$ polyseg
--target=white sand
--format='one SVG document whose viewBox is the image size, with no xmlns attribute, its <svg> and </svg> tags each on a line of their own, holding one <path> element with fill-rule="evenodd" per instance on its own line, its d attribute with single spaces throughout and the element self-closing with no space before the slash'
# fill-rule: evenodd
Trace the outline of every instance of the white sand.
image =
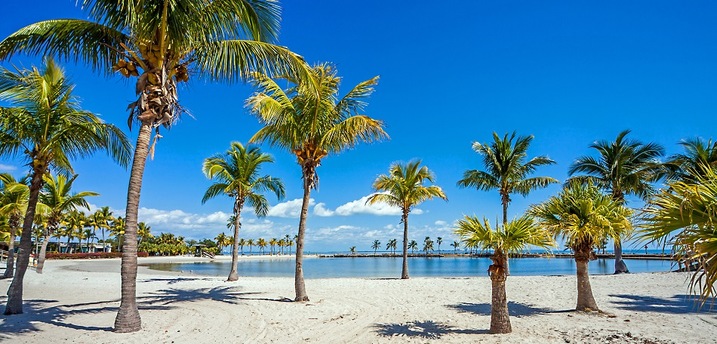
<svg viewBox="0 0 717 344">
<path fill-rule="evenodd" d="M 692 300 L 686 299 L 688 273 L 661 273 L 591 276 L 593 291 L 599 306 L 614 317 L 572 312 L 576 298 L 575 276 L 509 277 L 507 288 L 513 333 L 506 335 L 487 335 L 490 318 L 490 281 L 487 277 L 471 278 L 413 278 L 409 280 L 348 278 L 342 279 L 308 279 L 306 283 L 311 303 L 279 302 L 284 297 L 293 298 L 293 278 L 272 278 L 240 277 L 240 281 L 230 283 L 219 277 L 208 277 L 156 271 L 141 267 L 138 278 L 138 300 L 143 323 L 142 331 L 129 334 L 112 333 L 111 329 L 119 303 L 120 280 L 118 259 L 81 261 L 48 261 L 43 275 L 28 270 L 25 281 L 25 315 L 0 316 L 0 342 L 7 343 L 372 343 L 413 343 L 436 342 L 461 343 L 717 343 L 717 310 L 697 310 Z M 191 261 L 196 258 L 143 258 L 140 263 L 186 260 Z M 7 290 L 10 280 L 1 280 L 0 289 Z M 4 294 L 0 299 L 3 308 L 7 298 Z"/>
</svg>

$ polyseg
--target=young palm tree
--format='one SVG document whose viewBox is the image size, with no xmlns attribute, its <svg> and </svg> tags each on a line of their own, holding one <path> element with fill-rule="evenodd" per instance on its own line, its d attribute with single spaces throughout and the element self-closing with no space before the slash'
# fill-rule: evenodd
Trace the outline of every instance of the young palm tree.
<svg viewBox="0 0 717 344">
<path fill-rule="evenodd" d="M 258 217 L 262 217 L 267 214 L 269 206 L 268 200 L 260 193 L 266 191 L 271 191 L 280 199 L 284 197 L 284 186 L 279 179 L 268 175 L 260 176 L 261 164 L 274 162 L 270 155 L 260 152 L 259 147 L 244 147 L 240 142 L 233 142 L 229 150 L 224 154 L 215 155 L 204 160 L 203 170 L 206 177 L 215 181 L 207 190 L 203 198 L 202 203 L 221 194 L 227 195 L 233 199 L 233 208 L 234 226 L 232 253 L 232 267 L 227 281 L 236 281 L 238 277 L 237 269 L 239 249 L 239 231 L 241 227 L 240 219 L 242 210 L 245 204 L 251 206 Z M 250 248 L 254 245 L 254 241 L 250 239 L 247 243 Z"/>
<path fill-rule="evenodd" d="M 688 181 L 679 181 L 671 182 L 668 189 L 664 189 L 652 198 L 644 210 L 643 223 L 640 233 L 640 237 L 646 240 L 672 244 L 678 260 L 686 263 L 686 267 L 696 263 L 698 267 L 692 277 L 690 284 L 690 290 L 700 292 L 702 304 L 717 295 L 715 284 L 717 280 L 717 245 L 715 239 L 717 216 L 714 205 L 717 198 L 717 173 L 712 166 L 703 166 L 698 174 L 693 175 L 695 179 Z"/>
<path fill-rule="evenodd" d="M 427 200 L 437 197 L 448 200 L 442 189 L 438 186 L 433 185 L 425 186 L 425 182 L 434 182 L 434 177 L 431 171 L 425 166 L 420 166 L 421 161 L 417 160 L 404 165 L 397 163 L 390 166 L 388 175 L 381 175 L 374 181 L 373 188 L 380 193 L 372 194 L 365 203 L 370 204 L 381 202 L 400 208 L 402 214 L 401 221 L 404 225 L 403 240 L 403 252 L 402 279 L 409 279 L 407 258 L 408 244 L 408 216 L 413 207 Z"/>
<path fill-rule="evenodd" d="M 460 242 L 458 241 L 452 241 L 454 242 L 449 245 L 454 248 L 454 254 L 458 253 L 457 252 L 457 250 L 460 246 Z"/>
<path fill-rule="evenodd" d="M 407 248 L 410 249 L 411 249 L 411 253 L 414 254 L 416 249 L 418 248 L 418 245 L 416 241 L 414 240 L 412 240 L 408 243 Z M 404 248 L 404 252 L 406 251 Z M 405 240 L 404 241 L 405 243 Z"/>
<path fill-rule="evenodd" d="M 570 166 L 569 173 L 572 177 L 568 179 L 567 183 L 590 183 L 605 191 L 609 192 L 612 198 L 621 203 L 625 203 L 625 195 L 635 195 L 646 200 L 655 191 L 650 183 L 658 181 L 664 175 L 664 169 L 658 158 L 664 155 L 664 149 L 661 145 L 654 143 L 643 144 L 639 141 L 626 139 L 630 131 L 626 130 L 619 133 L 614 142 L 602 141 L 597 141 L 589 146 L 598 151 L 599 157 L 586 156 L 580 157 Z M 625 273 L 629 272 L 628 268 L 622 258 L 622 252 L 621 237 L 614 241 L 615 263 L 615 273 Z M 583 175 L 572 176 L 579 173 Z"/>
<path fill-rule="evenodd" d="M 673 181 L 682 181 L 694 184 L 699 178 L 705 176 L 705 169 L 717 169 L 717 141 L 713 142 L 710 138 L 707 142 L 700 138 L 680 141 L 685 151 L 684 153 L 672 155 L 665 164 L 669 171 L 668 178 Z"/>
<path fill-rule="evenodd" d="M 438 249 L 439 254 L 440 252 L 440 246 L 442 242 L 442 237 L 437 237 L 436 242 Z"/>
<path fill-rule="evenodd" d="M 88 156 L 98 150 L 105 150 L 120 164 L 125 165 L 129 159 L 130 145 L 121 131 L 113 125 L 103 123 L 96 115 L 80 109 L 76 98 L 72 95 L 73 85 L 69 84 L 62 70 L 51 59 L 45 58 L 43 69 L 21 70 L 14 72 L 0 68 L 0 100 L 6 100 L 15 107 L 0 108 L 0 155 L 21 156 L 31 168 L 30 177 L 30 193 L 19 247 L 16 273 L 8 292 L 8 297 L 5 315 L 22 313 L 22 287 L 24 276 L 28 266 L 32 243 L 32 226 L 40 191 L 43 185 L 43 175 L 51 169 L 68 174 L 72 173 L 71 159 Z"/>
<path fill-rule="evenodd" d="M 508 222 L 503 226 L 492 229 L 489 221 L 485 218 L 481 222 L 477 217 L 467 216 L 459 221 L 455 233 L 460 236 L 466 247 L 479 248 L 483 250 L 492 250 L 491 260 L 492 264 L 488 270 L 492 284 L 491 320 L 490 333 L 508 333 L 512 332 L 508 309 L 505 285 L 507 277 L 507 266 L 508 254 L 521 251 L 530 245 L 543 248 L 554 246 L 554 242 L 549 233 L 538 226 L 532 217 L 525 215 L 521 217 Z"/>
<path fill-rule="evenodd" d="M 36 269 L 36 273 L 42 273 L 44 265 L 47 247 L 51 237 L 58 228 L 63 224 L 65 216 L 70 212 L 78 210 L 78 208 L 83 208 L 88 209 L 89 205 L 85 198 L 99 195 L 98 193 L 90 191 L 84 191 L 76 193 L 71 193 L 72 186 L 78 175 L 74 175 L 69 179 L 61 174 L 54 176 L 46 174 L 43 178 L 44 184 L 40 197 L 40 202 L 50 209 L 46 217 L 47 224 L 44 229 L 44 238 L 38 258 L 38 263 Z M 95 223 L 91 221 L 89 224 Z"/>
<path fill-rule="evenodd" d="M 431 240 L 429 236 L 424 239 L 424 243 L 423 250 L 425 253 L 427 257 L 429 253 L 429 251 L 433 251 L 433 240 Z"/>
<path fill-rule="evenodd" d="M 390 239 L 387 244 L 386 246 L 386 250 L 391 249 L 393 254 L 395 255 L 395 250 L 397 247 L 397 239 Z"/>
<path fill-rule="evenodd" d="M 160 137 L 158 130 L 160 126 L 169 127 L 176 121 L 182 109 L 178 104 L 177 84 L 189 81 L 189 70 L 195 70 L 208 79 L 235 81 L 256 70 L 279 75 L 295 75 L 308 72 L 308 68 L 301 57 L 280 46 L 270 44 L 278 35 L 280 9 L 277 1 L 271 0 L 208 1 L 204 0 L 187 0 L 179 2 L 165 0 L 112 2 L 89 0 L 81 0 L 82 7 L 87 9 L 92 21 L 69 19 L 44 21 L 24 27 L 0 42 L 0 60 L 4 60 L 19 52 L 33 53 L 83 61 L 105 74 L 115 71 L 126 77 L 136 77 L 137 101 L 130 104 L 130 123 L 136 121 L 140 124 L 130 178 L 126 211 L 126 232 L 124 236 L 122 299 L 115 325 L 116 332 L 134 332 L 142 327 L 136 304 L 136 232 L 140 190 L 147 156 L 153 152 L 154 143 L 150 148 L 151 133 L 155 130 L 155 142 Z"/>
<path fill-rule="evenodd" d="M 573 252 L 577 270 L 577 302 L 576 311 L 599 311 L 593 296 L 589 279 L 588 268 L 588 261 L 596 258 L 594 250 L 598 248 L 603 238 L 609 238 L 616 240 L 630 231 L 632 227 L 629 218 L 633 212 L 621 203 L 615 200 L 609 195 L 603 195 L 598 188 L 590 184 L 583 184 L 575 183 L 567 186 L 559 195 L 552 197 L 543 203 L 532 207 L 529 213 L 539 219 L 540 224 L 557 237 L 564 239 L 566 244 Z"/>
<path fill-rule="evenodd" d="M 356 246 L 351 246 L 349 250 L 350 250 L 351 254 L 354 255 L 356 254 Z"/>
<path fill-rule="evenodd" d="M 544 187 L 559 181 L 550 177 L 529 177 L 539 166 L 555 164 L 553 160 L 545 156 L 538 156 L 526 161 L 527 157 L 527 151 L 533 139 L 533 135 L 516 137 L 516 133 L 506 134 L 501 138 L 494 131 L 492 143 L 484 143 L 474 142 L 472 148 L 482 156 L 485 171 L 471 170 L 464 172 L 463 178 L 457 182 L 459 187 L 472 187 L 486 191 L 494 189 L 498 189 L 501 199 L 503 213 L 503 225 L 505 226 L 508 220 L 507 212 L 508 206 L 511 201 L 510 194 L 515 193 L 526 196 L 533 190 Z"/>
<path fill-rule="evenodd" d="M 234 241 L 225 234 L 223 232 L 219 234 L 214 239 L 219 249 L 219 253 L 221 254 L 224 248 L 225 247 L 232 244 L 233 242 Z"/>
<path fill-rule="evenodd" d="M 374 255 L 376 255 L 377 251 L 380 247 L 381 244 L 379 240 L 374 240 L 373 244 L 372 244 L 371 248 L 374 249 Z"/>
<path fill-rule="evenodd" d="M 15 263 L 14 252 L 15 240 L 19 229 L 21 229 L 22 219 L 26 212 L 29 195 L 29 188 L 26 184 L 26 179 L 18 182 L 10 173 L 0 173 L 0 185 L 3 189 L 0 189 L 0 215 L 4 217 L 8 232 L 8 253 L 6 269 L 2 278 L 11 278 L 14 274 L 14 261 Z"/>
<path fill-rule="evenodd" d="M 302 167 L 303 195 L 297 238 L 295 280 L 296 301 L 308 301 L 303 274 L 303 253 L 305 229 L 311 190 L 318 185 L 317 167 L 328 154 L 336 154 L 361 142 L 369 142 L 387 137 L 381 122 L 361 114 L 366 104 L 364 99 L 373 93 L 378 77 L 361 82 L 340 99 L 338 96 L 340 80 L 335 69 L 327 64 L 314 66 L 311 75 L 303 79 L 286 78 L 293 86 L 284 92 L 274 80 L 260 74 L 254 75 L 254 83 L 260 90 L 246 101 L 251 112 L 256 115 L 265 126 L 252 137 L 251 142 L 266 142 L 290 150 L 297 158 L 297 163 Z M 307 84 L 318 85 L 318 92 L 309 91 Z"/>
</svg>

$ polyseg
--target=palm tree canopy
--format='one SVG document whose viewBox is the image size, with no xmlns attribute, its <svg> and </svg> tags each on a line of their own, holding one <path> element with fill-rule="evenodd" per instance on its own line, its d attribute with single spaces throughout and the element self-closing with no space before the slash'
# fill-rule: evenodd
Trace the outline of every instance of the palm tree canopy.
<svg viewBox="0 0 717 344">
<path fill-rule="evenodd" d="M 0 67 L 0 99 L 10 102 L 14 107 L 0 107 L 0 142 L 0 155 L 23 156 L 32 162 L 32 167 L 41 170 L 53 167 L 64 173 L 72 173 L 71 159 L 90 156 L 96 150 L 106 150 L 108 154 L 125 167 L 129 161 L 131 146 L 122 131 L 113 125 L 105 123 L 96 115 L 80 109 L 78 101 L 72 94 L 74 87 L 65 77 L 63 70 L 49 58 L 45 58 L 43 69 L 19 70 L 15 72 Z"/>
<path fill-rule="evenodd" d="M 714 286 L 717 279 L 717 239 L 715 223 L 717 223 L 717 172 L 713 169 L 704 169 L 704 175 L 698 175 L 693 183 L 678 181 L 670 183 L 669 188 L 664 189 L 653 197 L 645 208 L 639 237 L 644 240 L 668 243 L 672 244 L 678 258 L 682 260 L 698 262 L 701 268 L 693 275 L 690 286 L 691 290 L 700 289 L 703 302 L 717 294 Z"/>
<path fill-rule="evenodd" d="M 584 175 L 574 176 L 568 179 L 568 183 L 592 183 L 601 189 L 609 191 L 616 200 L 623 201 L 625 195 L 635 195 L 645 200 L 654 190 L 650 183 L 657 181 L 664 175 L 664 169 L 659 159 L 664 153 L 664 149 L 661 145 L 654 143 L 643 144 L 641 141 L 626 139 L 630 131 L 626 130 L 621 132 L 613 142 L 604 141 L 597 141 L 589 146 L 598 151 L 599 157 L 586 156 L 580 157 L 571 165 L 569 172 L 571 176 L 580 172 Z"/>
<path fill-rule="evenodd" d="M 693 182 L 700 176 L 705 176 L 704 169 L 717 169 L 717 142 L 710 139 L 706 141 L 700 138 L 682 140 L 680 144 L 684 149 L 684 153 L 672 155 L 665 164 L 669 171 L 669 180 L 679 180 Z"/>
<path fill-rule="evenodd" d="M 481 220 L 474 216 L 466 216 L 458 222 L 455 232 L 461 239 L 465 246 L 469 248 L 479 248 L 483 250 L 492 250 L 509 253 L 515 253 L 523 250 L 530 245 L 543 248 L 551 247 L 555 245 L 551 235 L 540 227 L 531 216 L 524 215 L 508 222 L 503 226 L 492 227 L 489 221 L 485 218 Z"/>
<path fill-rule="evenodd" d="M 549 177 L 537 177 L 527 178 L 538 166 L 556 164 L 553 160 L 545 156 L 538 156 L 527 160 L 527 150 L 533 138 L 533 135 L 516 137 L 516 133 L 506 134 L 501 138 L 494 131 L 492 143 L 484 143 L 474 142 L 472 148 L 482 156 L 485 171 L 475 170 L 466 171 L 462 179 L 457 182 L 459 187 L 474 187 L 480 190 L 498 189 L 507 194 L 516 192 L 525 196 L 532 190 L 545 187 L 550 184 L 557 183 L 556 179 Z"/>
<path fill-rule="evenodd" d="M 557 237 L 565 239 L 567 245 L 575 251 L 579 248 L 587 248 L 591 249 L 598 246 L 606 237 L 619 242 L 620 238 L 630 233 L 632 229 L 632 225 L 629 219 L 633 212 L 609 195 L 602 194 L 598 188 L 591 184 L 582 184 L 574 183 L 565 187 L 557 196 L 553 196 L 543 203 L 530 208 L 529 214 L 536 217 L 541 225 Z"/>
<path fill-rule="evenodd" d="M 244 147 L 240 142 L 233 142 L 230 149 L 224 154 L 219 154 L 204 160 L 203 171 L 207 178 L 217 181 L 206 190 L 202 203 L 221 194 L 227 195 L 237 200 L 246 200 L 254 209 L 258 216 L 264 216 L 268 211 L 268 202 L 261 192 L 270 191 L 276 194 L 277 198 L 282 199 L 285 193 L 283 184 L 280 179 L 266 175 L 259 177 L 260 164 L 273 162 L 273 158 L 269 155 L 261 152 L 257 146 Z"/>
<path fill-rule="evenodd" d="M 71 193 L 72 186 L 78 175 L 68 178 L 61 174 L 55 176 L 47 175 L 43 175 L 44 184 L 42 192 L 40 195 L 40 202 L 44 204 L 51 210 L 48 219 L 48 227 L 54 227 L 58 225 L 66 213 L 83 208 L 88 209 L 89 205 L 85 198 L 99 195 L 98 193 L 90 191 L 83 191 L 75 193 Z"/>
<path fill-rule="evenodd" d="M 380 193 L 372 194 L 365 203 L 370 204 L 381 202 L 401 208 L 406 213 L 410 212 L 412 207 L 425 201 L 437 197 L 447 200 L 446 195 L 440 187 L 435 185 L 423 185 L 427 182 L 434 182 L 435 177 L 431 171 L 425 166 L 420 166 L 421 162 L 419 159 L 405 164 L 396 163 L 392 164 L 387 175 L 381 175 L 374 181 L 373 188 Z"/>
<path fill-rule="evenodd" d="M 365 99 L 373 93 L 378 77 L 361 82 L 339 99 L 339 87 L 340 81 L 335 68 L 328 64 L 313 66 L 311 74 L 302 79 L 287 77 L 292 86 L 285 91 L 274 80 L 263 74 L 254 73 L 252 82 L 259 90 L 247 100 L 247 107 L 265 126 L 252 137 L 250 142 L 266 142 L 289 150 L 296 155 L 299 164 L 312 172 L 320 165 L 321 159 L 330 153 L 337 153 L 345 149 L 353 147 L 360 142 L 370 142 L 388 137 L 383 128 L 383 123 L 362 113 L 366 105 Z M 315 92 L 306 84 L 316 84 L 319 90 Z"/>
</svg>

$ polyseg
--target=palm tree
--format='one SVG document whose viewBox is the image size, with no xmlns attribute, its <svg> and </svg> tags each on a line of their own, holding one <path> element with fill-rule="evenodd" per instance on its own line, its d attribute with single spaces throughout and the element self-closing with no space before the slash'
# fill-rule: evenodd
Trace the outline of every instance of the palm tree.
<svg viewBox="0 0 717 344">
<path fill-rule="evenodd" d="M 218 154 L 206 159 L 203 165 L 203 170 L 206 177 L 216 182 L 207 189 L 201 203 L 222 194 L 227 195 L 233 199 L 233 210 L 234 226 L 232 253 L 232 267 L 227 281 L 236 281 L 238 277 L 237 268 L 239 251 L 238 247 L 241 212 L 245 203 L 252 207 L 257 217 L 262 217 L 267 214 L 269 206 L 267 199 L 260 192 L 271 191 L 281 200 L 284 196 L 284 187 L 282 182 L 277 178 L 268 175 L 260 176 L 261 164 L 273 162 L 273 158 L 269 155 L 261 152 L 258 147 L 246 147 L 238 142 L 233 142 L 229 150 L 224 154 Z M 250 251 L 254 243 L 251 239 L 249 243 Z"/>
<path fill-rule="evenodd" d="M 690 283 L 690 291 L 699 290 L 702 304 L 717 295 L 714 284 L 717 280 L 717 247 L 715 243 L 715 223 L 717 223 L 717 215 L 714 210 L 714 201 L 717 197 L 717 172 L 710 166 L 704 166 L 698 174 L 694 175 L 694 179 L 670 182 L 668 189 L 664 189 L 652 198 L 645 208 L 640 235 L 641 239 L 672 245 L 678 261 L 684 262 L 686 267 L 696 267 Z"/>
<path fill-rule="evenodd" d="M 407 248 L 411 249 L 411 253 L 414 254 L 416 249 L 417 249 L 418 245 L 416 241 L 414 240 L 412 240 L 408 243 Z M 404 252 L 406 251 L 404 248 Z M 405 240 L 404 241 L 405 243 Z"/>
<path fill-rule="evenodd" d="M 541 229 L 530 216 L 523 216 L 508 222 L 503 226 L 493 229 L 487 219 L 480 220 L 474 216 L 466 216 L 458 222 L 458 226 L 454 233 L 460 236 L 466 247 L 472 247 L 484 250 L 492 250 L 491 260 L 492 264 L 488 269 L 492 284 L 491 323 L 490 328 L 490 333 L 508 333 L 512 332 L 509 316 L 505 285 L 507 277 L 507 266 L 508 254 L 521 251 L 530 245 L 546 248 L 555 245 L 548 232 Z"/>
<path fill-rule="evenodd" d="M 377 250 L 378 249 L 379 249 L 381 244 L 379 240 L 374 240 L 373 244 L 372 244 L 371 248 L 374 249 L 374 253 L 376 256 Z"/>
<path fill-rule="evenodd" d="M 131 120 L 140 124 L 128 189 L 125 242 L 123 249 L 123 295 L 115 326 L 116 332 L 134 332 L 142 327 L 136 304 L 136 231 L 141 183 L 147 156 L 153 152 L 154 143 L 150 148 L 151 133 L 155 129 L 155 143 L 159 137 L 158 130 L 160 126 L 170 127 L 177 119 L 182 109 L 178 102 L 177 83 L 189 81 L 189 70 L 195 70 L 208 79 L 235 81 L 256 70 L 279 75 L 294 75 L 309 72 L 302 58 L 283 47 L 267 43 L 276 39 L 278 33 L 280 9 L 277 1 L 267 0 L 213 1 L 199 0 L 188 0 L 177 3 L 170 1 L 137 1 L 121 3 L 83 0 L 82 7 L 87 9 L 92 21 L 69 19 L 44 21 L 30 25 L 17 31 L 0 43 L 0 59 L 4 60 L 21 51 L 82 61 L 105 74 L 115 71 L 126 77 L 137 77 L 135 89 L 139 99 L 129 105 Z"/>
<path fill-rule="evenodd" d="M 118 216 L 112 223 L 109 229 L 110 231 L 116 238 L 118 247 L 117 248 L 118 251 L 122 251 L 122 244 L 125 233 L 126 225 L 126 221 L 124 217 Z M 138 225 L 138 235 L 139 233 L 140 225 L 141 221 Z"/>
<path fill-rule="evenodd" d="M 2 188 L 0 191 L 0 215 L 4 216 L 8 231 L 8 253 L 6 269 L 2 278 L 11 278 L 14 274 L 14 245 L 17 234 L 17 230 L 21 228 L 21 221 L 26 212 L 29 195 L 29 188 L 26 184 L 26 179 L 18 182 L 10 173 L 0 173 L 0 185 Z"/>
<path fill-rule="evenodd" d="M 214 240 L 215 240 L 220 252 L 221 253 L 225 247 L 233 243 L 233 240 L 227 236 L 226 235 L 226 234 L 222 232 L 216 236 Z"/>
<path fill-rule="evenodd" d="M 278 248 L 279 246 L 280 254 L 284 255 L 284 247 L 286 246 L 286 242 L 282 237 L 277 243 Z"/>
<path fill-rule="evenodd" d="M 650 183 L 658 181 L 664 174 L 664 167 L 658 160 L 664 153 L 664 149 L 661 145 L 654 143 L 643 144 L 639 141 L 626 139 L 630 131 L 626 130 L 619 133 L 614 142 L 602 141 L 596 141 L 589 147 L 597 150 L 599 157 L 581 156 L 570 166 L 569 173 L 572 177 L 568 179 L 567 183 L 591 183 L 608 192 L 615 201 L 625 203 L 625 195 L 635 195 L 643 199 L 647 199 L 654 193 L 654 189 Z M 615 273 L 625 273 L 630 272 L 622 258 L 622 252 L 621 237 L 614 241 L 615 263 Z M 582 175 L 572 176 L 577 173 L 582 173 Z"/>
<path fill-rule="evenodd" d="M 285 91 L 273 80 L 261 74 L 254 75 L 254 83 L 260 90 L 246 101 L 251 112 L 256 115 L 265 126 L 251 138 L 251 142 L 266 142 L 288 150 L 295 154 L 302 170 L 303 188 L 302 210 L 300 214 L 296 254 L 295 284 L 296 294 L 295 301 L 308 301 L 303 274 L 303 258 L 304 238 L 311 190 L 318 185 L 317 167 L 328 154 L 338 153 L 361 142 L 369 142 L 387 137 L 381 122 L 361 114 L 366 103 L 364 99 L 370 95 L 378 81 L 378 76 L 360 83 L 342 98 L 338 98 L 340 79 L 333 67 L 326 64 L 313 67 L 311 75 L 303 79 L 287 78 L 294 86 Z M 317 92 L 309 91 L 308 84 L 318 85 Z"/>
<path fill-rule="evenodd" d="M 356 254 L 356 246 L 351 246 L 350 249 L 351 254 L 354 255 Z"/>
<path fill-rule="evenodd" d="M 275 246 L 277 245 L 278 241 L 276 238 L 271 238 L 273 239 L 270 239 L 269 243 L 272 255 L 274 254 L 275 250 Z"/>
<path fill-rule="evenodd" d="M 713 142 L 710 138 L 707 142 L 699 138 L 680 141 L 680 143 L 686 152 L 670 156 L 665 164 L 669 171 L 669 179 L 673 181 L 682 181 L 690 183 L 694 183 L 701 177 L 705 176 L 705 168 L 712 169 L 717 169 L 717 142 Z"/>
<path fill-rule="evenodd" d="M 432 185 L 426 186 L 425 182 L 434 182 L 434 177 L 431 171 L 425 166 L 420 166 L 421 161 L 417 160 L 404 165 L 397 163 L 390 166 L 388 175 L 381 175 L 374 181 L 373 189 L 381 193 L 372 194 L 365 203 L 370 204 L 381 202 L 400 208 L 402 214 L 401 221 L 404 225 L 403 242 L 403 254 L 402 279 L 409 279 L 407 258 L 408 242 L 408 216 L 413 207 L 427 200 L 437 197 L 447 200 L 447 197 L 439 186 Z"/>
<path fill-rule="evenodd" d="M 454 248 L 454 254 L 458 253 L 457 252 L 457 250 L 460 246 L 460 242 L 458 241 L 452 241 L 454 242 L 449 245 Z"/>
<path fill-rule="evenodd" d="M 429 236 L 424 239 L 424 243 L 423 250 L 425 253 L 427 257 L 429 253 L 429 251 L 433 251 L 433 240 L 431 240 Z"/>
<path fill-rule="evenodd" d="M 442 237 L 437 237 L 436 242 L 436 243 L 438 247 L 438 251 L 440 254 L 440 246 L 442 242 Z"/>
<path fill-rule="evenodd" d="M 78 210 L 78 208 L 83 208 L 88 209 L 89 205 L 85 198 L 93 196 L 99 196 L 98 192 L 84 191 L 72 194 L 70 193 L 72 186 L 78 175 L 74 175 L 69 179 L 61 174 L 54 176 L 45 174 L 43 177 L 44 185 L 40 197 L 40 202 L 48 208 L 47 221 L 47 225 L 44 229 L 44 238 L 38 258 L 38 263 L 36 269 L 36 273 L 42 273 L 45 261 L 46 251 L 50 238 L 63 222 L 65 217 L 69 212 Z M 90 238 L 89 234 L 86 238 Z"/>
<path fill-rule="evenodd" d="M 259 238 L 257 242 L 257 245 L 260 249 L 263 256 L 265 249 L 265 248 L 267 245 L 267 243 L 265 239 L 263 238 Z"/>
<path fill-rule="evenodd" d="M 107 251 L 106 250 L 105 237 L 105 229 L 109 229 L 110 223 L 114 220 L 112 212 L 108 206 L 104 206 L 97 210 L 91 216 L 93 223 L 95 227 L 101 229 L 102 234 L 103 252 Z"/>
<path fill-rule="evenodd" d="M 129 158 L 130 145 L 121 131 L 112 125 L 104 123 L 94 114 L 80 109 L 76 98 L 72 95 L 73 85 L 69 84 L 63 72 L 50 58 L 45 58 L 43 69 L 21 70 L 14 72 L 0 68 L 0 100 L 5 100 L 15 107 L 0 108 L 0 156 L 18 156 L 23 158 L 31 168 L 30 177 L 30 193 L 22 230 L 17 263 L 17 270 L 8 291 L 8 297 L 5 315 L 22 313 L 22 286 L 26 270 L 28 266 L 32 243 L 32 226 L 40 191 L 43 185 L 43 175 L 51 168 L 66 174 L 72 174 L 71 159 L 88 156 L 98 150 L 105 150 L 120 164 L 125 165 Z M 0 43 L 1 52 L 4 44 Z"/>
<path fill-rule="evenodd" d="M 494 131 L 492 143 L 485 143 L 473 142 L 472 149 L 482 156 L 485 171 L 471 170 L 464 172 L 463 178 L 457 182 L 459 187 L 472 187 L 486 191 L 494 189 L 498 189 L 501 199 L 503 214 L 503 225 L 505 226 L 508 220 L 507 213 L 508 206 L 511 201 L 510 194 L 517 193 L 526 196 L 533 190 L 546 187 L 550 184 L 559 182 L 555 179 L 550 177 L 527 177 L 540 166 L 555 164 L 553 160 L 545 156 L 534 157 L 527 161 L 527 151 L 533 139 L 533 135 L 516 137 L 516 133 L 506 134 L 501 138 Z"/>
<path fill-rule="evenodd" d="M 248 239 L 246 242 L 246 244 L 249 248 L 249 253 L 251 256 L 252 251 L 252 247 L 256 244 L 255 243 L 253 239 Z"/>
<path fill-rule="evenodd" d="M 393 254 L 395 255 L 395 250 L 397 247 L 397 239 L 390 239 L 387 244 L 386 246 L 386 250 L 391 249 Z"/>
<path fill-rule="evenodd" d="M 241 255 L 245 255 L 243 253 L 243 248 L 246 244 L 246 240 L 243 238 L 241 238 L 238 243 L 239 247 L 240 247 L 240 251 Z"/>
<path fill-rule="evenodd" d="M 144 222 L 139 222 L 137 227 L 138 245 L 145 241 L 146 241 L 152 238 L 153 236 L 151 233 L 151 226 L 148 225 Z M 225 241 L 224 246 L 226 246 L 227 245 Z"/>
<path fill-rule="evenodd" d="M 85 215 L 82 211 L 73 210 L 68 214 L 64 220 L 65 221 L 66 229 L 65 233 L 67 237 L 67 245 L 65 253 L 72 253 L 70 247 L 70 243 L 72 239 L 76 237 L 76 233 L 83 230 L 86 224 L 87 220 Z"/>
<path fill-rule="evenodd" d="M 532 207 L 529 212 L 539 220 L 541 225 L 555 236 L 560 237 L 573 252 L 577 270 L 577 283 L 578 297 L 576 311 L 599 311 L 593 296 L 589 279 L 588 268 L 588 261 L 595 259 L 594 250 L 598 248 L 603 238 L 609 238 L 616 240 L 630 231 L 632 227 L 629 218 L 633 212 L 622 203 L 615 200 L 609 195 L 603 195 L 598 188 L 590 184 L 583 184 L 576 183 L 569 185 L 556 196 L 552 197 L 543 203 Z"/>
</svg>

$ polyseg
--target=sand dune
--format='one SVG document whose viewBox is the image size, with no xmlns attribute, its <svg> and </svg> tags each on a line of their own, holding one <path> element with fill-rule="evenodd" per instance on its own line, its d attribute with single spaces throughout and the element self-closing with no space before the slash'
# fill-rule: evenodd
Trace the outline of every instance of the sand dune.
<svg viewBox="0 0 717 344">
<path fill-rule="evenodd" d="M 307 303 L 281 302 L 284 297 L 293 298 L 293 278 L 241 277 L 238 282 L 225 282 L 223 278 L 198 276 L 140 269 L 138 280 L 138 297 L 143 323 L 142 331 L 129 334 L 112 333 L 111 329 L 119 302 L 120 281 L 118 260 L 96 260 L 92 261 L 47 261 L 45 274 L 40 275 L 28 270 L 25 287 L 26 311 L 24 315 L 0 316 L 0 341 L 10 343 L 201 343 L 414 343 L 433 342 L 460 343 L 717 343 L 717 309 L 697 309 L 692 299 L 687 298 L 686 273 L 662 273 L 592 276 L 593 291 L 599 306 L 610 315 L 585 314 L 573 312 L 576 296 L 574 276 L 513 276 L 508 279 L 507 288 L 513 333 L 506 335 L 487 335 L 490 315 L 490 281 L 487 277 L 471 278 L 413 278 L 409 280 L 344 278 L 307 280 L 307 290 L 312 301 Z M 146 258 L 139 262 L 189 260 L 195 258 Z M 11 281 L 1 280 L 0 287 L 6 290 Z"/>
</svg>

